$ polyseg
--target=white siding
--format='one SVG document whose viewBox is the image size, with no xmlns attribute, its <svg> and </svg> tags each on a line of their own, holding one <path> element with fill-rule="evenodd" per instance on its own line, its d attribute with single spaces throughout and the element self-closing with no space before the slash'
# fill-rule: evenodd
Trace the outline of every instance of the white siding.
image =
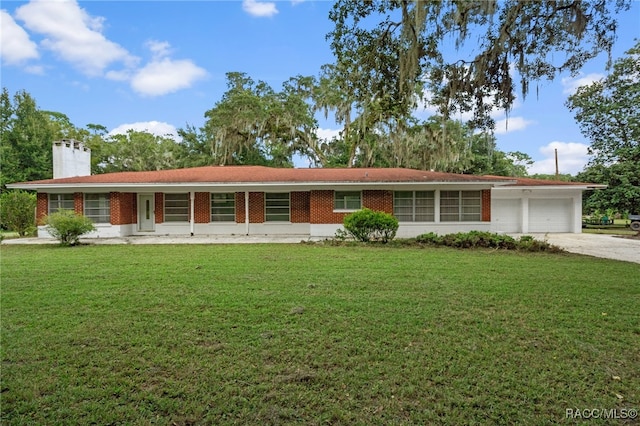
<svg viewBox="0 0 640 426">
<path fill-rule="evenodd" d="M 558 199 L 529 199 L 529 232 L 573 232 L 572 224 L 573 210 L 572 199 L 562 198 Z"/>
<path fill-rule="evenodd" d="M 492 225 L 493 232 L 504 233 L 517 233 L 522 232 L 522 214 L 521 209 L 522 201 L 518 197 L 513 199 L 492 199 L 491 207 Z"/>
</svg>

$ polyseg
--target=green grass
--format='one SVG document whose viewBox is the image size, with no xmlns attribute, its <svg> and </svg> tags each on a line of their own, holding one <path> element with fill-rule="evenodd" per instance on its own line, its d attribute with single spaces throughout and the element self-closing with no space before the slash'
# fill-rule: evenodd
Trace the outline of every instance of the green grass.
<svg viewBox="0 0 640 426">
<path fill-rule="evenodd" d="M 630 221 L 626 219 L 615 219 L 613 225 L 588 225 L 584 228 L 582 230 L 583 233 L 597 234 L 602 234 L 621 235 L 625 236 L 632 235 L 636 235 L 637 232 L 630 229 L 629 225 Z"/>
<path fill-rule="evenodd" d="M 336 247 L 300 244 L 287 245 L 84 246 L 68 249 L 55 246 L 1 246 L 1 342 L 2 370 L 0 402 L 2 424 L 362 424 L 553 424 L 565 421 L 566 409 L 627 409 L 640 407 L 640 265 L 577 255 L 436 249 L 367 247 Z M 589 424 L 606 424 L 606 420 L 592 420 Z"/>
<path fill-rule="evenodd" d="M 631 236 L 639 233 L 628 228 L 612 227 L 600 227 L 590 226 L 582 229 L 582 233 L 597 234 L 601 234 L 620 235 Z"/>
</svg>

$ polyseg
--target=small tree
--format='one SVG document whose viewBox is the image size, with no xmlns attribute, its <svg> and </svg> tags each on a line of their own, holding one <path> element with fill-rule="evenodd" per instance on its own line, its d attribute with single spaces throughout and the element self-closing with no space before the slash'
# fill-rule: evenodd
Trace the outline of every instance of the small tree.
<svg viewBox="0 0 640 426">
<path fill-rule="evenodd" d="M 28 235 L 34 232 L 35 228 L 35 210 L 37 201 L 35 194 L 30 193 L 23 191 L 18 190 L 3 192 L 0 196 L 0 223 L 11 231 L 17 232 L 20 237 Z"/>
<path fill-rule="evenodd" d="M 345 216 L 343 224 L 348 233 L 358 240 L 363 242 L 374 241 L 380 241 L 385 243 L 395 238 L 396 232 L 399 226 L 398 221 L 395 217 L 390 214 L 378 211 L 373 211 L 367 208 L 363 209 Z"/>
<path fill-rule="evenodd" d="M 79 243 L 79 236 L 95 230 L 95 226 L 91 220 L 70 210 L 61 210 L 47 216 L 45 220 L 47 232 L 60 241 L 61 245 L 68 246 L 72 246 Z"/>
</svg>

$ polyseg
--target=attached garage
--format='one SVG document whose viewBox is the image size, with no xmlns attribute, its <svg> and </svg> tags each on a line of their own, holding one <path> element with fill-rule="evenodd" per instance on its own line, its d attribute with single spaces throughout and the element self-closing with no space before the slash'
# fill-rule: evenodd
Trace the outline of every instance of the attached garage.
<svg viewBox="0 0 640 426">
<path fill-rule="evenodd" d="M 580 233 L 582 220 L 582 191 L 589 190 L 607 188 L 603 185 L 575 182 L 564 182 L 543 180 L 528 178 L 516 178 L 516 184 L 493 187 L 491 193 L 491 231 L 500 233 Z"/>
<path fill-rule="evenodd" d="M 529 219 L 528 232 L 539 233 L 554 232 L 552 233 L 573 232 L 573 200 L 569 198 L 563 198 L 559 199 L 529 199 L 529 212 L 528 217 Z"/>
<path fill-rule="evenodd" d="M 501 233 L 518 233 L 522 232 L 522 214 L 521 212 L 522 200 L 518 198 L 508 199 L 499 199 L 493 198 L 492 200 L 491 207 L 493 231 Z"/>
</svg>

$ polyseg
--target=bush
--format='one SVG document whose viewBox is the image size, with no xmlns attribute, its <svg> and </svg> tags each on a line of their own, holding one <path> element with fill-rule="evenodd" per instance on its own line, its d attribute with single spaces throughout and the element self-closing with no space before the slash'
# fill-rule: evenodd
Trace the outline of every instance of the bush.
<svg viewBox="0 0 640 426">
<path fill-rule="evenodd" d="M 34 233 L 36 228 L 35 222 L 36 196 L 37 195 L 20 190 L 3 192 L 0 196 L 0 221 L 8 230 L 16 232 L 21 237 Z"/>
<path fill-rule="evenodd" d="M 446 246 L 458 248 L 490 248 L 536 252 L 544 251 L 557 253 L 563 251 L 560 247 L 554 246 L 546 241 L 535 240 L 532 236 L 522 236 L 517 240 L 510 236 L 501 234 L 479 231 L 472 231 L 465 233 L 457 233 L 440 236 L 434 233 L 430 233 L 419 235 L 416 239 L 417 243 L 439 246 Z"/>
<path fill-rule="evenodd" d="M 345 216 L 343 224 L 347 232 L 357 240 L 362 242 L 379 241 L 385 243 L 394 239 L 399 225 L 397 219 L 390 214 L 365 208 Z"/>
<path fill-rule="evenodd" d="M 416 242 L 425 244 L 434 245 L 442 245 L 443 242 L 441 237 L 436 234 L 437 233 L 429 232 L 431 233 L 422 234 L 416 237 Z"/>
<path fill-rule="evenodd" d="M 80 236 L 96 229 L 92 221 L 84 216 L 78 215 L 70 210 L 61 210 L 44 218 L 47 225 L 47 230 L 52 236 L 60 241 L 61 245 L 68 246 L 72 246 L 78 244 Z"/>
</svg>

